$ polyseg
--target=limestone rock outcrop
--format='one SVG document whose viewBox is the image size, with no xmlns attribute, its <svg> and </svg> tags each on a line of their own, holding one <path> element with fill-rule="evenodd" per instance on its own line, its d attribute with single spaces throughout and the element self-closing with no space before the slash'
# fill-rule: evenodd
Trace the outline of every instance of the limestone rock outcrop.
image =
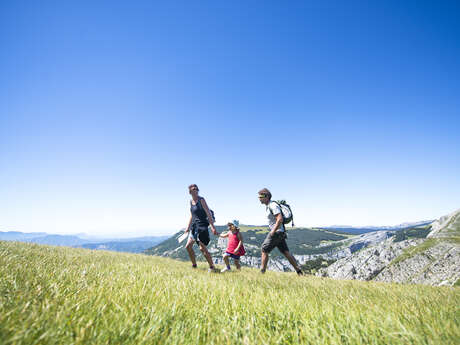
<svg viewBox="0 0 460 345">
<path fill-rule="evenodd" d="M 455 285 L 460 279 L 460 209 L 433 222 L 431 231 L 425 239 L 412 239 L 396 242 L 392 237 L 378 244 L 358 251 L 348 257 L 339 260 L 330 266 L 319 271 L 317 275 L 330 278 L 345 279 L 372 280 L 378 281 L 435 285 Z"/>
</svg>

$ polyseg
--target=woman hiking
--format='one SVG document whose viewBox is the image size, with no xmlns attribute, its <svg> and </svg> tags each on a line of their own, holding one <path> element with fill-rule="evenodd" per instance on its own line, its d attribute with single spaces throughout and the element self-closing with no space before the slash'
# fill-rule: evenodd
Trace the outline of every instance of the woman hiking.
<svg viewBox="0 0 460 345">
<path fill-rule="evenodd" d="M 190 205 L 191 216 L 185 232 L 189 232 L 188 240 L 186 245 L 186 249 L 189 255 L 193 268 L 197 268 L 195 252 L 194 253 L 193 246 L 195 241 L 199 246 L 201 251 L 209 264 L 209 272 L 214 272 L 215 268 L 210 254 L 207 249 L 210 239 L 208 228 L 210 226 L 214 235 L 218 235 L 214 225 L 214 218 L 211 213 L 204 198 L 198 195 L 199 189 L 196 184 L 191 184 L 188 188 L 192 198 Z"/>
</svg>

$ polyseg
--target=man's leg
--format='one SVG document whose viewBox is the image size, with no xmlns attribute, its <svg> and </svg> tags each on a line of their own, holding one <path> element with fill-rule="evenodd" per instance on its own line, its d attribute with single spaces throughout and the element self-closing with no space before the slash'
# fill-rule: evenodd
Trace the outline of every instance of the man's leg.
<svg viewBox="0 0 460 345">
<path fill-rule="evenodd" d="M 262 249 L 262 253 L 261 268 L 261 272 L 264 273 L 265 273 L 269 257 L 269 254 L 264 252 Z"/>
<path fill-rule="evenodd" d="M 278 238 L 275 234 L 275 236 L 271 236 L 270 234 L 267 234 L 267 236 L 262 244 L 261 249 L 262 254 L 261 255 L 261 273 L 265 273 L 267 266 L 267 265 L 269 258 L 269 254 L 277 244 L 278 240 Z"/>
<path fill-rule="evenodd" d="M 186 247 L 186 249 L 188 253 L 193 266 L 194 267 L 196 267 L 196 259 L 195 254 L 193 248 L 194 239 L 190 237 L 187 242 Z"/>
<path fill-rule="evenodd" d="M 301 271 L 297 264 L 296 260 L 295 259 L 290 253 L 289 251 L 284 251 L 283 254 L 288 260 L 298 274 L 301 274 Z"/>
</svg>

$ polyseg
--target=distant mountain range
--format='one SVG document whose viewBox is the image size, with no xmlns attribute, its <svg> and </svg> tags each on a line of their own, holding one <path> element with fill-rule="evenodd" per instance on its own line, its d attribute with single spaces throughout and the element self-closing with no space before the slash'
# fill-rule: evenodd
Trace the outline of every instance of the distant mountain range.
<svg viewBox="0 0 460 345">
<path fill-rule="evenodd" d="M 371 227 L 340 227 L 313 228 L 287 227 L 287 243 L 290 251 L 301 265 L 310 265 L 312 261 L 322 264 L 321 260 L 327 260 L 329 264 L 339 259 L 346 257 L 362 249 L 383 241 L 393 236 L 404 237 L 425 237 L 429 232 L 430 222 L 418 222 L 416 223 L 406 223 L 399 226 Z M 241 262 L 245 265 L 255 267 L 260 267 L 260 249 L 268 231 L 268 226 L 239 225 L 240 229 L 243 235 L 246 255 L 241 258 Z M 188 261 L 188 254 L 184 247 L 185 241 L 179 243 L 178 239 L 183 233 L 183 229 L 163 242 L 145 251 L 145 254 L 169 257 Z M 208 248 L 216 264 L 222 264 L 222 255 L 226 248 L 227 240 L 211 235 L 211 239 Z M 285 258 L 276 250 L 271 253 L 268 269 L 280 271 L 292 270 L 292 268 Z M 226 226 L 215 226 L 218 232 L 226 231 Z M 198 259 L 204 259 L 197 249 Z"/>
<path fill-rule="evenodd" d="M 98 238 L 82 233 L 71 235 L 50 234 L 43 232 L 31 233 L 27 233 L 15 231 L 8 231 L 4 232 L 0 231 L 0 240 L 9 241 L 18 241 L 49 245 L 77 247 L 98 250 L 107 250 L 124 252 L 139 253 L 145 252 L 150 254 L 154 253 L 161 255 L 162 250 L 175 249 L 176 236 L 149 236 L 129 238 Z M 338 237 L 331 240 L 330 235 L 323 232 L 299 231 L 302 228 L 295 228 L 295 231 L 291 230 L 292 244 L 297 243 L 308 243 L 314 238 L 321 234 L 323 241 L 331 241 L 330 246 L 334 247 L 333 240 L 342 239 L 341 234 L 361 234 L 378 231 L 392 231 L 401 230 L 417 226 L 423 226 L 431 223 L 433 221 L 426 221 L 414 223 L 406 223 L 396 226 L 384 226 L 378 227 L 372 226 L 364 227 L 340 226 L 342 225 L 317 228 L 313 230 L 322 230 L 335 233 Z M 304 246 L 300 252 L 322 252 L 327 250 L 329 246 L 314 249 L 309 246 Z M 246 230 L 253 229 L 266 229 L 266 226 L 246 225 L 242 225 L 241 228 Z M 251 235 L 261 240 L 263 236 L 258 233 Z M 219 231 L 224 231 L 227 227 L 219 225 Z M 187 259 L 185 253 L 181 253 L 180 258 Z M 152 249 L 154 247 L 165 242 L 160 248 Z M 301 234 L 302 240 L 295 235 Z M 305 235 L 308 239 L 304 239 Z"/>
<path fill-rule="evenodd" d="M 0 231 L 0 240 L 9 241 L 31 242 L 32 243 L 61 246 L 79 247 L 83 248 L 99 250 L 106 250 L 136 253 L 140 253 L 149 248 L 156 245 L 169 238 L 171 236 L 148 236 L 132 238 L 110 238 L 98 239 L 92 238 L 84 234 L 72 235 L 64 235 L 50 234 L 42 232 L 36 233 L 26 233 L 14 231 L 10 231 L 4 232 Z"/>
<path fill-rule="evenodd" d="M 403 230 L 416 227 L 419 227 L 431 224 L 435 220 L 426 220 L 428 221 L 423 221 L 407 223 L 403 223 L 398 225 L 392 226 L 366 226 L 360 227 L 345 225 L 336 225 L 324 227 L 317 227 L 320 229 L 324 229 L 337 231 L 341 231 L 352 234 L 360 234 L 377 231 L 394 231 Z"/>
<path fill-rule="evenodd" d="M 460 286 L 460 210 L 434 221 L 427 221 L 401 224 L 397 226 L 371 227 L 350 227 L 344 226 L 317 228 L 289 228 L 287 241 L 290 251 L 306 273 L 338 279 L 352 279 L 435 285 Z M 261 245 L 268 231 L 268 227 L 240 225 L 247 254 L 241 258 L 241 264 L 257 268 L 261 265 L 260 251 Z M 185 243 L 177 241 L 184 231 L 180 231 L 163 242 L 145 251 L 145 254 L 163 256 L 184 260 L 189 260 L 187 252 L 184 247 Z M 211 241 L 207 247 L 215 264 L 223 264 L 222 255 L 227 245 L 227 240 L 211 235 Z M 286 259 L 276 250 L 271 253 L 268 268 L 277 271 L 288 271 L 293 269 Z M 203 255 L 195 248 L 197 259 L 203 260 Z M 220 226 L 216 228 L 220 232 L 225 230 L 225 226 Z"/>
</svg>

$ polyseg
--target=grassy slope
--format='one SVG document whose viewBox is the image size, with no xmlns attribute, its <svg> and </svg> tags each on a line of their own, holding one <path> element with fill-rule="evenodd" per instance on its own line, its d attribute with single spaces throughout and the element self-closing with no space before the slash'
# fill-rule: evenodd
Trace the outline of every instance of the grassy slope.
<svg viewBox="0 0 460 345">
<path fill-rule="evenodd" d="M 204 265 L 193 271 L 188 264 L 159 257 L 7 242 L 0 242 L 0 344 L 13 344 L 258 344 L 456 344 L 460 336 L 459 314 L 460 288 L 434 287 L 350 281 L 338 281 L 313 277 L 298 277 L 294 274 L 269 272 L 262 276 L 256 270 L 248 269 L 228 274 L 207 274 Z"/>
</svg>

